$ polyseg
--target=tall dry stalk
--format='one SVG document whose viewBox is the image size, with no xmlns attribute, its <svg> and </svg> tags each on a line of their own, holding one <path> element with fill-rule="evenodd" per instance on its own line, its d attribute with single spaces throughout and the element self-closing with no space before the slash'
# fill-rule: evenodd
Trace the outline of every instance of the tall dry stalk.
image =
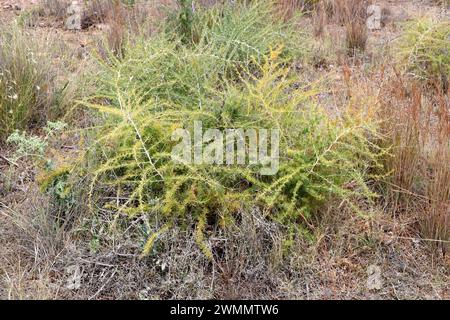
<svg viewBox="0 0 450 320">
<path fill-rule="evenodd" d="M 448 93 L 443 93 L 438 84 L 433 88 L 426 88 L 397 73 L 395 79 L 388 81 L 383 89 L 381 97 L 381 111 L 386 137 L 392 147 L 392 156 L 387 162 L 387 168 L 392 171 L 387 190 L 388 202 L 395 214 L 410 214 L 418 223 L 422 237 L 436 240 L 445 245 L 450 236 L 450 114 Z"/>
</svg>

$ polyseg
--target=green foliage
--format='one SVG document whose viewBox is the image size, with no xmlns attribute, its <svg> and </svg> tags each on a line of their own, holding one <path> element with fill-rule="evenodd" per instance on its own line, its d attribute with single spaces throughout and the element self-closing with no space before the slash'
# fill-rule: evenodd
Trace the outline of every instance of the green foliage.
<svg viewBox="0 0 450 320">
<path fill-rule="evenodd" d="M 179 11 L 177 14 L 177 19 L 179 24 L 179 28 L 178 32 L 180 33 L 181 37 L 185 43 L 192 41 L 192 36 L 193 18 L 194 14 L 192 8 L 192 0 L 177 0 L 179 7 Z"/>
<path fill-rule="evenodd" d="M 423 18 L 406 23 L 404 32 L 398 43 L 399 57 L 406 69 L 413 76 L 425 81 L 442 81 L 448 85 L 448 76 L 450 73 L 450 23 L 447 21 L 438 22 L 430 18 Z"/>
<path fill-rule="evenodd" d="M 35 136 L 29 136 L 24 132 L 20 132 L 16 130 L 8 137 L 7 142 L 8 143 L 16 145 L 15 155 L 15 159 L 28 156 L 37 156 L 41 157 L 44 153 L 46 145 L 47 145 L 45 141 L 39 137 Z"/>
<path fill-rule="evenodd" d="M 273 16 L 274 9 L 272 1 L 257 1 L 236 3 L 232 6 L 224 4 L 218 4 L 208 9 L 199 6 L 193 14 L 190 1 L 184 0 L 178 15 L 184 18 L 169 19 L 166 29 L 169 36 L 173 36 L 173 30 L 178 31 L 183 41 L 193 44 L 203 52 L 210 52 L 223 59 L 226 67 L 248 67 L 247 63 L 252 63 L 254 57 L 261 63 L 261 58 L 269 53 L 269 48 L 283 44 L 285 48 L 284 54 L 299 58 L 307 52 L 310 44 L 304 32 L 295 26 L 293 21 L 285 22 Z"/>
<path fill-rule="evenodd" d="M 226 228 L 249 209 L 259 207 L 269 219 L 277 220 L 288 228 L 286 245 L 295 235 L 302 234 L 316 211 L 332 197 L 351 204 L 358 197 L 370 198 L 374 196 L 366 184 L 370 169 L 378 165 L 378 155 L 383 152 L 370 141 L 376 137 L 376 125 L 368 115 L 353 109 L 338 118 L 331 118 L 313 102 L 318 91 L 310 84 L 302 86 L 289 67 L 293 52 L 285 40 L 292 28 L 283 33 L 277 24 L 261 13 L 264 6 L 258 3 L 244 6 L 241 10 L 215 8 L 203 14 L 211 16 L 197 44 L 185 44 L 175 35 L 162 35 L 153 39 L 136 41 L 127 51 L 124 59 L 109 58 L 95 77 L 98 94 L 83 103 L 100 114 L 103 125 L 90 132 L 93 142 L 71 175 L 90 178 L 89 203 L 92 209 L 100 207 L 133 217 L 146 216 L 148 224 L 163 226 L 156 234 L 149 235 L 143 250 L 144 255 L 150 253 L 159 234 L 174 226 L 194 226 L 196 242 L 208 258 L 213 257 L 205 235 L 210 228 Z M 202 121 L 204 131 L 210 128 L 278 129 L 280 133 L 280 170 L 273 176 L 261 176 L 259 165 L 244 165 L 228 166 L 182 164 L 172 161 L 171 152 L 176 143 L 171 139 L 175 129 L 184 128 L 191 131 L 194 121 Z M 253 20 L 243 21 L 243 16 L 251 14 Z"/>
<path fill-rule="evenodd" d="M 53 203 L 68 209 L 70 205 L 73 205 L 74 198 L 72 192 L 72 186 L 67 182 L 71 167 L 67 165 L 60 166 L 55 168 L 52 160 L 46 154 L 51 145 L 52 139 L 56 138 L 56 133 L 60 133 L 67 125 L 61 121 L 51 122 L 49 121 L 43 129 L 46 134 L 45 136 L 36 136 L 30 135 L 25 132 L 14 131 L 7 139 L 7 143 L 15 146 L 14 157 L 12 158 L 16 161 L 21 158 L 29 158 L 35 161 L 37 168 L 43 171 L 37 178 L 42 192 L 46 192 L 52 196 Z"/>
<path fill-rule="evenodd" d="M 111 55 L 109 63 L 103 64 L 97 76 L 93 76 L 98 80 L 96 85 L 99 89 L 99 94 L 101 98 L 107 97 L 111 104 L 118 105 L 117 98 L 113 90 L 115 82 L 121 88 L 132 90 L 139 90 L 139 94 L 143 100 L 152 98 L 172 101 L 179 104 L 188 105 L 196 104 L 206 95 L 207 83 L 213 83 L 218 73 L 213 70 L 221 67 L 216 58 L 206 53 L 190 50 L 182 46 L 181 42 L 170 42 L 165 36 L 147 41 L 137 41 L 127 52 L 124 59 L 119 60 Z"/>
<path fill-rule="evenodd" d="M 42 181 L 41 186 L 42 191 L 48 194 L 52 195 L 52 199 L 54 203 L 66 208 L 67 208 L 74 203 L 74 199 L 72 190 L 72 186 L 68 182 L 69 172 L 67 168 L 59 171 L 57 175 L 53 174 L 51 180 L 49 179 Z M 46 181 L 51 182 L 49 184 L 45 184 Z"/>
<path fill-rule="evenodd" d="M 66 126 L 66 124 L 60 121 L 54 122 L 49 121 L 43 129 L 47 136 L 42 137 L 29 135 L 25 132 L 21 132 L 16 130 L 7 138 L 6 142 L 15 146 L 16 147 L 15 152 L 14 159 L 18 160 L 17 159 L 25 157 L 36 157 L 40 159 L 44 158 L 45 150 L 48 144 L 48 139 L 53 136 L 57 132 L 63 130 Z"/>
<path fill-rule="evenodd" d="M 366 123 L 346 118 L 339 121 L 329 119 L 322 111 L 310 103 L 309 99 L 315 92 L 301 89 L 291 90 L 294 81 L 279 63 L 269 60 L 259 70 L 260 75 L 243 81 L 239 86 L 229 85 L 223 93 L 216 92 L 217 101 L 199 108 L 197 104 L 185 106 L 155 98 L 144 101 L 133 91 L 124 90 L 116 84 L 115 89 L 118 106 L 88 104 L 105 115 L 106 125 L 96 134 L 98 138 L 94 148 L 90 150 L 86 170 L 91 174 L 90 201 L 132 216 L 150 214 L 151 223 L 162 221 L 168 224 L 186 224 L 193 219 L 198 221 L 196 235 L 200 246 L 206 255 L 211 256 L 204 244 L 203 232 L 207 227 L 207 221 L 215 221 L 220 227 L 229 224 L 241 210 L 259 206 L 271 213 L 270 217 L 295 230 L 303 221 L 307 223 L 317 209 L 333 196 L 350 203 L 357 196 L 373 196 L 365 184 L 368 170 L 376 164 L 378 151 L 368 139 L 368 134 L 375 130 Z M 258 166 L 222 166 L 177 164 L 170 159 L 170 152 L 175 143 L 170 139 L 174 129 L 181 126 L 186 128 L 197 119 L 203 121 L 204 128 L 278 128 L 281 132 L 281 165 L 278 174 L 272 177 L 261 177 Z M 103 194 L 120 195 L 121 202 L 102 202 Z"/>
<path fill-rule="evenodd" d="M 45 119 L 47 111 L 51 104 L 52 96 L 52 86 L 53 78 L 50 66 L 50 58 L 42 52 L 34 41 L 22 31 L 15 27 L 0 30 L 0 141 L 4 139 L 15 130 L 24 130 L 34 123 L 41 122 Z"/>
<path fill-rule="evenodd" d="M 57 132 L 62 131 L 65 127 L 66 129 L 67 124 L 61 121 L 57 121 L 53 122 L 52 121 L 48 121 L 46 126 L 43 128 L 44 130 L 47 134 L 47 136 L 50 136 Z"/>
</svg>

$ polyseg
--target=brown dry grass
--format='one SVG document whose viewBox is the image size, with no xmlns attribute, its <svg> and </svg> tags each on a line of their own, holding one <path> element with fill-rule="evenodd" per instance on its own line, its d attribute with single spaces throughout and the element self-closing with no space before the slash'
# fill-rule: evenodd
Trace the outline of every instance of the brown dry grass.
<svg viewBox="0 0 450 320">
<path fill-rule="evenodd" d="M 387 165 L 393 172 L 392 178 L 389 182 L 390 202 L 395 213 L 402 212 L 408 214 L 412 211 L 416 213 L 421 232 L 424 238 L 434 239 L 446 241 L 450 239 L 450 138 L 450 122 L 449 95 L 441 90 L 439 85 L 432 87 L 425 87 L 397 73 L 393 80 L 386 83 L 381 98 L 381 110 L 389 143 L 393 145 L 392 156 Z M 442 243 L 442 249 L 449 246 Z"/>
<path fill-rule="evenodd" d="M 0 209 L 1 232 L 0 284 L 0 298 L 27 299 L 275 299 L 387 299 L 422 298 L 445 299 L 449 293 L 449 274 L 441 255 L 430 250 L 426 242 L 410 240 L 415 236 L 409 220 L 389 217 L 379 211 L 374 211 L 370 219 L 349 215 L 346 208 L 330 204 L 328 210 L 323 212 L 314 231 L 315 242 L 296 239 L 291 255 L 281 256 L 282 225 L 266 221 L 259 211 L 246 212 L 236 227 L 219 233 L 212 230 L 211 245 L 215 258 L 211 262 L 203 255 L 189 231 L 176 229 L 162 235 L 158 241 L 156 254 L 140 260 L 140 245 L 130 235 L 142 228 L 142 218 L 131 222 L 120 218 L 115 223 L 125 224 L 127 232 L 111 232 L 100 228 L 103 219 L 109 219 L 109 214 L 100 214 L 94 224 L 88 216 L 82 218 L 87 229 L 101 239 L 100 245 L 94 246 L 90 238 L 82 236 L 79 229 L 66 229 L 63 233 L 54 227 L 54 216 L 43 210 L 48 199 L 26 195 L 33 190 L 29 189 L 24 192 L 16 191 Z M 383 290 L 373 291 L 366 289 L 367 269 L 372 264 L 382 269 Z M 72 266 L 79 268 L 81 275 L 81 286 L 77 289 L 68 289 L 67 284 L 71 274 L 67 269 Z M 29 182 L 20 186 L 33 188 Z"/>
<path fill-rule="evenodd" d="M 367 6 L 371 3 L 367 0 L 337 0 L 327 3 L 330 18 L 339 23 L 345 26 L 347 52 L 349 56 L 353 56 L 358 52 L 364 52 L 366 47 L 367 38 L 366 17 L 367 17 L 366 10 Z"/>
</svg>

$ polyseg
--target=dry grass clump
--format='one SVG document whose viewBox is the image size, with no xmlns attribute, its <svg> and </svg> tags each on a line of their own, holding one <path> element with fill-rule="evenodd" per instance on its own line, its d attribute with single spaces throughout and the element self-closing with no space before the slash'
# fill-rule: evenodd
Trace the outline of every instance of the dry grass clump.
<svg viewBox="0 0 450 320">
<path fill-rule="evenodd" d="M 38 44 L 35 40 L 30 39 L 30 35 L 20 29 L 16 26 L 0 28 L 0 141 L 5 139 L 11 132 L 17 129 L 22 130 L 44 122 L 52 105 L 54 92 L 54 80 L 55 74 L 52 70 L 52 61 L 48 51 L 51 46 L 49 43 L 42 43 Z"/>
<path fill-rule="evenodd" d="M 367 39 L 367 32 L 366 21 L 367 15 L 366 10 L 371 1 L 365 0 L 339 0 L 333 1 L 324 0 L 315 2 L 313 19 L 314 27 L 314 32 L 316 36 L 321 36 L 324 30 L 325 25 L 329 23 L 334 23 L 345 27 L 345 42 L 348 56 L 353 56 L 359 52 L 364 52 L 366 47 Z"/>
<path fill-rule="evenodd" d="M 445 241 L 441 243 L 437 242 L 444 249 L 450 238 L 450 176 L 450 147 L 449 104 L 448 95 L 442 93 L 438 84 L 430 93 L 430 88 L 426 89 L 416 82 L 411 82 L 405 77 L 397 74 L 397 79 L 388 82 L 384 88 L 382 99 L 382 116 L 385 121 L 387 138 L 392 145 L 392 157 L 387 164 L 387 168 L 392 170 L 392 177 L 389 181 L 388 192 L 388 198 L 394 212 L 408 214 L 412 213 L 416 214 L 421 233 L 424 238 Z"/>
<path fill-rule="evenodd" d="M 50 16 L 57 17 L 55 18 L 61 19 L 65 18 L 67 15 L 67 9 L 71 3 L 73 1 L 71 0 L 43 0 L 41 3 L 41 9 L 45 15 Z"/>
<path fill-rule="evenodd" d="M 346 31 L 346 37 L 345 39 L 348 55 L 352 56 L 359 52 L 364 52 L 366 47 L 367 40 L 366 11 L 369 1 L 365 0 L 337 0 L 334 5 L 334 11 L 337 16 L 337 19 L 343 21 Z"/>
<path fill-rule="evenodd" d="M 435 239 L 442 248 L 448 247 L 450 236 L 450 175 L 450 142 L 448 79 L 450 64 L 448 52 L 450 49 L 449 24 L 428 19 L 419 19 L 407 23 L 403 34 L 395 47 L 400 71 L 395 73 L 395 78 L 385 84 L 382 99 L 382 111 L 386 126 L 386 132 L 393 147 L 393 157 L 387 164 L 393 172 L 389 193 L 394 212 L 416 212 L 420 232 L 424 238 Z"/>
<path fill-rule="evenodd" d="M 324 32 L 325 27 L 328 21 L 325 3 L 322 1 L 318 3 L 316 13 L 313 18 L 314 30 L 314 35 L 317 36 L 321 36 Z"/>
<path fill-rule="evenodd" d="M 109 10 L 105 21 L 107 22 L 109 27 L 106 33 L 106 39 L 108 48 L 112 53 L 118 57 L 122 57 L 124 53 L 123 51 L 126 39 L 127 31 L 126 26 L 127 12 L 125 8 L 117 1 L 116 5 Z"/>
<path fill-rule="evenodd" d="M 366 12 L 367 8 L 372 2 L 371 0 L 322 0 L 321 2 L 324 6 L 330 20 L 341 25 L 344 25 L 355 19 L 358 20 L 365 20 L 367 16 Z"/>
<path fill-rule="evenodd" d="M 160 0 L 155 2 L 137 1 L 128 4 L 119 1 L 112 4 L 108 3 L 107 7 L 100 10 L 90 9 L 89 12 L 104 12 L 93 20 L 101 23 L 105 25 L 105 31 L 104 38 L 100 41 L 98 47 L 101 54 L 105 59 L 109 52 L 119 58 L 124 58 L 126 43 L 137 37 L 150 37 L 160 31 L 160 22 L 164 20 L 169 12 L 173 12 L 175 7 L 174 0 Z M 101 5 L 100 1 L 97 5 Z"/>
<path fill-rule="evenodd" d="M 280 0 L 276 1 L 275 11 L 277 16 L 278 16 L 286 21 L 293 17 L 296 11 L 300 9 L 300 5 L 299 1 L 295 0 Z"/>
<path fill-rule="evenodd" d="M 367 39 L 367 32 L 366 28 L 365 23 L 357 20 L 353 20 L 346 24 L 346 36 L 345 40 L 347 49 L 348 56 L 354 56 L 358 52 L 364 52 L 366 47 Z"/>
<path fill-rule="evenodd" d="M 58 257 L 64 251 L 64 242 L 66 235 L 63 225 L 58 223 L 47 206 L 48 198 L 25 181 L 21 182 L 17 179 L 12 179 L 13 183 L 17 183 L 22 187 L 26 187 L 29 194 L 13 208 L 6 204 L 7 197 L 0 199 L 0 222 L 2 226 L 0 240 L 2 247 L 0 257 L 0 288 L 5 290 L 0 298 L 11 299 L 56 299 L 61 289 L 60 284 L 55 284 L 55 264 Z M 16 169 L 13 174 L 20 175 L 26 173 L 20 169 Z M 13 196 L 14 192 L 9 195 Z"/>
</svg>

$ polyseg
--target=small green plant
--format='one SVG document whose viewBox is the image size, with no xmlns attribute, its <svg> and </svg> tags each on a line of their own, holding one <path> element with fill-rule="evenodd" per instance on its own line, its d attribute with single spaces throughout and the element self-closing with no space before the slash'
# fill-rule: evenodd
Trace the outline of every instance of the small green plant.
<svg viewBox="0 0 450 320">
<path fill-rule="evenodd" d="M 32 156 L 42 157 L 46 148 L 47 144 L 42 138 L 35 136 L 29 136 L 24 132 L 20 132 L 17 130 L 9 136 L 7 140 L 7 143 L 16 145 L 16 147 L 14 159 L 16 160 L 20 158 Z"/>
<path fill-rule="evenodd" d="M 16 160 L 20 158 L 31 157 L 39 158 L 40 159 L 44 159 L 45 150 L 48 144 L 48 140 L 57 132 L 62 131 L 66 127 L 65 123 L 59 121 L 55 122 L 51 122 L 49 121 L 43 129 L 46 134 L 47 135 L 42 137 L 29 135 L 25 132 L 21 132 L 16 130 L 7 138 L 6 142 L 16 146 L 14 158 Z"/>
<path fill-rule="evenodd" d="M 73 198 L 71 185 L 67 182 L 70 168 L 67 166 L 60 166 L 56 168 L 52 159 L 46 154 L 51 145 L 51 141 L 55 138 L 56 133 L 60 133 L 66 127 L 66 123 L 58 121 L 56 122 L 48 122 L 43 131 L 47 134 L 41 137 L 30 135 L 25 132 L 20 132 L 17 130 L 8 137 L 7 143 L 15 146 L 15 150 L 13 160 L 15 162 L 20 159 L 27 158 L 32 159 L 35 163 L 37 169 L 41 171 L 41 175 L 37 179 L 40 185 L 42 191 L 52 195 L 55 204 L 62 205 L 66 207 L 73 204 L 74 198 Z"/>
</svg>

